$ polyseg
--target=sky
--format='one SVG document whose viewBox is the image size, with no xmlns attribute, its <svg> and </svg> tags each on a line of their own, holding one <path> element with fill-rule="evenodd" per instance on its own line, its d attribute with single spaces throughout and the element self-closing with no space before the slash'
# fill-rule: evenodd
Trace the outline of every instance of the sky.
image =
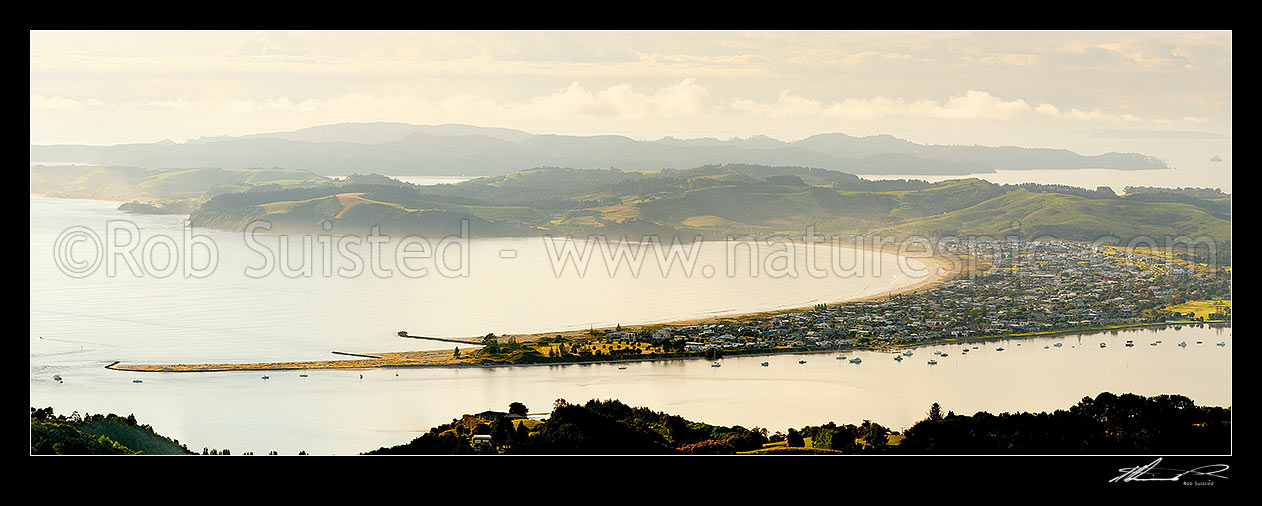
<svg viewBox="0 0 1262 506">
<path fill-rule="evenodd" d="M 1207 163 L 1212 154 L 1230 162 L 1232 32 L 1154 31 L 916 31 L 452 31 L 30 31 L 30 109 L 31 144 L 119 144 L 292 130 L 331 123 L 385 121 L 430 125 L 454 123 L 511 128 L 539 134 L 621 135 L 637 139 L 770 136 L 787 142 L 831 131 L 859 136 L 887 134 L 924 144 L 1012 145 L 1072 149 L 1086 155 L 1114 151 L 1150 153 L 1175 164 Z"/>
</svg>

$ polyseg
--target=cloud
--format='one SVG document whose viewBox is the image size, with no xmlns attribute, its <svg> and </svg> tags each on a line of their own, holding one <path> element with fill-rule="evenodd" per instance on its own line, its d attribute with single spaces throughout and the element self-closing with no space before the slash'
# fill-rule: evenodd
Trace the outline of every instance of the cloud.
<svg viewBox="0 0 1262 506">
<path fill-rule="evenodd" d="M 818 116 L 852 120 L 870 120 L 886 118 L 896 118 L 950 120 L 985 120 L 1009 122 L 1039 117 L 1067 120 L 1115 122 L 1133 122 L 1141 120 L 1133 115 L 1116 115 L 1097 110 L 1082 110 L 1074 108 L 1065 113 L 1055 106 L 1044 103 L 1033 107 L 1023 99 L 1006 100 L 984 91 L 969 90 L 963 94 L 950 97 L 943 103 L 930 99 L 909 100 L 904 98 L 875 97 L 871 98 L 848 98 L 840 101 L 826 102 L 802 97 L 787 91 L 781 92 L 776 102 L 764 103 L 741 99 L 731 101 L 728 105 L 731 110 L 744 114 L 778 118 Z"/>
<path fill-rule="evenodd" d="M 75 99 L 31 94 L 31 110 L 72 112 L 99 111 L 136 111 L 192 113 L 246 117 L 257 114 L 310 117 L 312 125 L 324 121 L 412 120 L 418 117 L 441 117 L 449 121 L 478 121 L 494 125 L 500 118 L 554 120 L 569 118 L 722 120 L 727 119 L 840 119 L 857 121 L 891 119 L 1013 122 L 1039 118 L 1081 122 L 1132 123 L 1143 122 L 1138 116 L 1088 109 L 1070 108 L 1066 110 L 1045 102 L 1034 106 L 1021 98 L 1005 99 L 984 91 L 970 90 L 942 101 L 925 98 L 914 99 L 882 97 L 848 98 L 838 101 L 824 101 L 783 90 L 774 100 L 765 102 L 746 98 L 717 99 L 693 77 L 645 93 L 628 84 L 622 83 L 591 91 L 575 80 L 568 87 L 520 100 L 507 100 L 466 93 L 428 99 L 410 95 L 382 95 L 351 93 L 324 99 L 314 98 L 296 101 L 285 95 L 270 100 L 130 100 L 112 103 L 94 99 Z M 1185 121 L 1203 123 L 1207 121 L 1188 116 Z"/>
<path fill-rule="evenodd" d="M 256 57 L 279 56 L 308 56 L 308 53 L 299 42 L 292 39 L 285 32 L 253 32 L 234 45 L 226 54 L 233 56 L 251 56 Z"/>
</svg>

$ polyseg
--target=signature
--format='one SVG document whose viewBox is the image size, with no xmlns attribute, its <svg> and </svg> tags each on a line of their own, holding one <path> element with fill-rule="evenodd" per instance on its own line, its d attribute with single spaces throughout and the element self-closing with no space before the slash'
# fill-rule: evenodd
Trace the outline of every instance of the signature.
<svg viewBox="0 0 1262 506">
<path fill-rule="evenodd" d="M 1230 468 L 1225 464 L 1214 464 L 1202 466 L 1189 470 L 1185 470 L 1155 467 L 1163 460 L 1159 458 L 1151 463 L 1143 466 L 1124 468 L 1119 469 L 1123 474 L 1109 480 L 1110 483 L 1140 481 L 1178 481 L 1187 475 L 1202 476 L 1227 479 L 1227 477 L 1218 474 Z"/>
</svg>

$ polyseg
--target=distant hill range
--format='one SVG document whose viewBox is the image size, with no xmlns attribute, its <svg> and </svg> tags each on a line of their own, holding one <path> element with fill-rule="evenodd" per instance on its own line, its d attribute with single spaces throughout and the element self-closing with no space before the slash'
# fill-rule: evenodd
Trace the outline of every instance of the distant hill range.
<svg viewBox="0 0 1262 506">
<path fill-rule="evenodd" d="M 823 168 L 858 174 L 962 175 L 1007 170 L 1100 168 L 1131 170 L 1168 168 L 1162 160 L 1136 153 L 1110 153 L 1086 156 L 1062 149 L 917 144 L 888 135 L 855 137 L 839 133 L 820 134 L 789 143 L 764 136 L 723 140 L 709 138 L 681 140 L 669 137 L 654 141 L 641 141 L 614 135 L 592 136 L 538 135 L 510 129 L 451 124 L 432 126 L 397 123 L 344 123 L 284 132 L 258 134 L 236 137 L 206 137 L 181 143 L 167 142 L 105 146 L 69 145 L 30 145 L 30 163 L 50 162 L 170 168 L 270 168 L 303 169 L 325 175 L 376 173 L 405 176 L 442 175 L 494 176 L 543 166 L 588 169 L 656 170 L 732 163 Z"/>
</svg>

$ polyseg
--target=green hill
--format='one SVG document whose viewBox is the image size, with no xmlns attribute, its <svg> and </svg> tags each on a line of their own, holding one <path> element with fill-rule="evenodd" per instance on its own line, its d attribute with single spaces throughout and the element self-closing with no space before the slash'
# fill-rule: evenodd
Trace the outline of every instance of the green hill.
<svg viewBox="0 0 1262 506">
<path fill-rule="evenodd" d="M 51 408 L 36 409 L 31 407 L 31 455 L 188 455 L 193 454 L 184 445 L 156 433 L 149 425 L 139 425 L 133 416 L 121 417 L 113 414 L 105 415 L 80 415 L 76 412 L 69 416 L 54 414 Z"/>
<path fill-rule="evenodd" d="M 121 167 L 32 167 L 32 188 L 56 188 L 81 195 L 126 194 L 184 198 L 197 208 L 189 215 L 195 226 L 241 231 L 254 220 L 269 220 L 272 232 L 323 232 L 322 223 L 331 222 L 334 234 L 359 234 L 377 225 L 384 234 L 459 235 L 465 222 L 472 236 L 604 235 L 608 236 L 673 235 L 719 239 L 731 236 L 800 236 L 810 229 L 821 235 L 882 233 L 900 235 L 1053 237 L 1074 240 L 1186 237 L 1225 240 L 1230 239 L 1230 194 L 1196 196 L 1183 191 L 1150 191 L 1119 197 L 1111 192 L 1058 185 L 1000 185 L 974 178 L 930 183 L 913 180 L 868 181 L 850 174 L 815 168 L 731 164 L 651 171 L 589 170 L 544 167 L 454 184 L 416 186 L 375 174 L 334 181 L 303 171 L 272 169 L 140 169 Z"/>
<path fill-rule="evenodd" d="M 1112 236 L 1124 241 L 1143 236 L 1156 238 L 1186 236 L 1193 239 L 1203 236 L 1219 241 L 1230 239 L 1230 222 L 1193 205 L 1173 202 L 1147 202 L 1121 198 L 1105 199 L 1092 199 L 1056 193 L 1034 193 L 1024 189 L 1017 189 L 974 205 L 932 217 L 915 219 L 890 228 L 891 232 L 902 234 L 980 235 L 1001 236 L 1015 235 L 1024 238 L 1051 236 L 1061 239 L 1089 241 Z"/>
</svg>

